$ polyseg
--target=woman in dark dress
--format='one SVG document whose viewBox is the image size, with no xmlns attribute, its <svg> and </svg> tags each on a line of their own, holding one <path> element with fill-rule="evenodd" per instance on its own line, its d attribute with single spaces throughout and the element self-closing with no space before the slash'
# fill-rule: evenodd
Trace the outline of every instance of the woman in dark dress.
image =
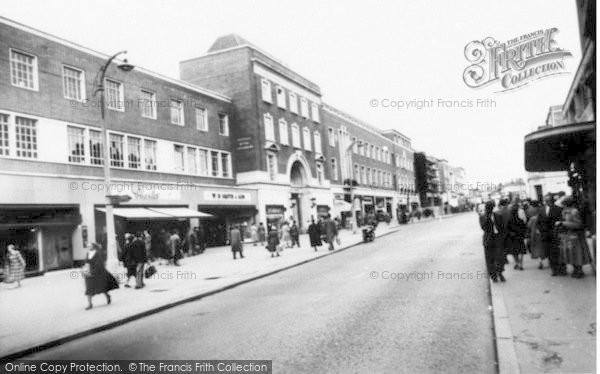
<svg viewBox="0 0 600 374">
<path fill-rule="evenodd" d="M 319 225 L 315 223 L 314 219 L 311 219 L 311 223 L 308 228 L 308 232 L 310 240 L 310 244 L 312 248 L 313 247 L 316 252 L 318 247 L 322 245 L 321 236 L 321 230 Z"/>
<path fill-rule="evenodd" d="M 515 264 L 514 269 L 523 270 L 523 257 L 526 252 L 525 241 L 524 242 L 527 229 L 527 225 L 519 216 L 519 205 L 515 203 L 511 209 L 511 214 L 507 226 L 507 235 L 508 233 L 507 241 L 515 259 Z"/>
<path fill-rule="evenodd" d="M 106 295 L 107 304 L 111 304 L 111 298 L 108 291 L 119 288 L 118 282 L 113 275 L 106 270 L 104 263 L 99 252 L 100 246 L 96 243 L 91 243 L 88 247 L 83 273 L 85 278 L 86 294 L 88 301 L 88 306 L 84 309 L 88 310 L 92 308 L 92 296 L 102 293 Z"/>
<path fill-rule="evenodd" d="M 273 225 L 270 229 L 268 235 L 267 243 L 267 248 L 271 253 L 271 258 L 272 256 L 273 258 L 276 253 L 276 256 L 280 256 L 279 252 L 280 248 L 279 232 L 278 232 L 277 228 Z"/>
</svg>

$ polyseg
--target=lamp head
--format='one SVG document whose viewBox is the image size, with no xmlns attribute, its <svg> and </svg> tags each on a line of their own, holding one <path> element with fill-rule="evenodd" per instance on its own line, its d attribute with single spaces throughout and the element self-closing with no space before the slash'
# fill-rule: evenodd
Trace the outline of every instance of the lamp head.
<svg viewBox="0 0 600 374">
<path fill-rule="evenodd" d="M 134 66 L 130 64 L 129 64 L 127 59 L 125 59 L 124 58 L 123 63 L 119 64 L 118 67 L 119 69 L 125 72 L 128 72 L 134 69 Z"/>
</svg>

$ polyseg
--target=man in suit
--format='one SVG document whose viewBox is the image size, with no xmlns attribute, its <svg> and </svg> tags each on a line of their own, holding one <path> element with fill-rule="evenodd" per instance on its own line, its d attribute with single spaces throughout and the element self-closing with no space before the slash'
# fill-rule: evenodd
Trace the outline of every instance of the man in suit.
<svg viewBox="0 0 600 374">
<path fill-rule="evenodd" d="M 537 226 L 539 230 L 541 243 L 547 256 L 549 259 L 552 272 L 552 276 L 563 275 L 567 275 L 566 268 L 566 264 L 559 263 L 559 254 L 560 252 L 557 233 L 555 230 L 556 223 L 562 219 L 562 208 L 556 206 L 554 198 L 552 194 L 547 194 L 545 197 L 545 204 L 540 209 L 537 222 Z"/>
<path fill-rule="evenodd" d="M 506 198 L 502 198 L 499 203 L 498 213 L 500 217 L 502 222 L 500 224 L 504 227 L 508 222 L 511 216 L 509 202 L 510 204 L 510 200 Z M 509 263 L 507 256 L 511 251 L 509 239 L 507 233 L 503 233 L 503 238 L 500 245 L 501 245 L 503 253 L 503 259 L 505 265 Z"/>
<path fill-rule="evenodd" d="M 143 233 L 138 232 L 132 242 L 131 247 L 131 253 L 130 255 L 132 260 L 136 265 L 136 284 L 135 289 L 139 289 L 144 287 L 144 266 L 147 259 L 146 249 L 145 244 L 143 238 Z"/>
<path fill-rule="evenodd" d="M 504 244 L 505 234 L 503 220 L 500 214 L 494 211 L 495 202 L 491 200 L 485 203 L 485 213 L 480 216 L 480 226 L 484 232 L 483 241 L 487 270 L 490 276 L 494 282 L 500 281 L 505 282 L 503 274 L 504 268 Z"/>
<path fill-rule="evenodd" d="M 334 250 L 334 246 L 333 242 L 338 234 L 338 232 L 336 223 L 332 220 L 330 215 L 328 213 L 327 217 L 323 223 L 324 232 L 325 232 L 330 251 Z"/>
</svg>

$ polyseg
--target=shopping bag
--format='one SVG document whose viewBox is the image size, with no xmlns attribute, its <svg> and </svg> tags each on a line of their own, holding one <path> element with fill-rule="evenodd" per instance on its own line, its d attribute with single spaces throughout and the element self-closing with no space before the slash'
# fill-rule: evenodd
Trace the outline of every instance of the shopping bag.
<svg viewBox="0 0 600 374">
<path fill-rule="evenodd" d="M 145 278 L 149 278 L 153 276 L 157 271 L 155 266 L 151 264 L 146 268 L 146 269 L 144 273 Z"/>
</svg>

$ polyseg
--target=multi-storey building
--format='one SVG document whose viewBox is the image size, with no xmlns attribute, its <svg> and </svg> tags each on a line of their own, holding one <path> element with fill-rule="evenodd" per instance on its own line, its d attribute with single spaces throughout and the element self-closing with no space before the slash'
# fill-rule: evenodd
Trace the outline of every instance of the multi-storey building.
<svg viewBox="0 0 600 374">
<path fill-rule="evenodd" d="M 128 73 L 118 70 L 115 63 L 109 66 L 103 83 L 107 100 L 104 122 L 108 130 L 109 156 L 113 186 L 105 186 L 103 175 L 104 149 L 101 114 L 97 95 L 99 71 L 109 59 L 106 55 L 0 17 L 0 150 L 0 172 L 3 186 L 0 198 L 0 245 L 2 254 L 8 243 L 15 243 L 26 257 L 27 271 L 42 271 L 71 266 L 85 258 L 85 243 L 104 240 L 105 225 L 104 208 L 107 194 L 129 194 L 131 201 L 115 209 L 118 238 L 125 232 L 147 229 L 156 234 L 159 228 L 188 230 L 190 218 L 194 226 L 199 223 L 200 211 L 212 214 L 214 219 L 202 222 L 212 242 L 224 241 L 224 224 L 249 220 L 255 215 L 256 190 L 237 188 L 234 177 L 236 171 L 232 156 L 233 141 L 230 135 L 232 109 L 231 98 L 188 83 L 168 78 L 138 67 Z"/>
<path fill-rule="evenodd" d="M 438 166 L 439 161 L 437 158 L 427 155 L 423 152 L 415 152 L 414 157 L 415 167 L 414 165 L 415 177 L 420 200 L 421 207 L 431 209 L 440 215 L 442 202 L 441 195 L 441 181 Z"/>
<path fill-rule="evenodd" d="M 381 134 L 392 141 L 391 149 L 392 155 L 392 160 L 396 168 L 396 172 L 394 176 L 399 194 L 398 199 L 398 210 L 403 211 L 410 212 L 418 208 L 420 204 L 420 199 L 417 190 L 415 177 L 414 160 L 414 151 L 412 148 L 411 139 L 398 131 L 390 129 L 382 132 Z"/>
<path fill-rule="evenodd" d="M 232 141 L 237 167 L 236 181 L 238 185 L 258 190 L 258 212 L 260 222 L 277 223 L 280 219 L 293 217 L 301 228 L 306 228 L 310 219 L 329 211 L 332 203 L 329 188 L 329 180 L 325 174 L 326 156 L 322 142 L 325 130 L 321 120 L 321 92 L 319 86 L 291 70 L 281 62 L 239 36 L 231 34 L 218 38 L 205 55 L 179 63 L 181 79 L 224 93 L 233 99 Z"/>
</svg>

